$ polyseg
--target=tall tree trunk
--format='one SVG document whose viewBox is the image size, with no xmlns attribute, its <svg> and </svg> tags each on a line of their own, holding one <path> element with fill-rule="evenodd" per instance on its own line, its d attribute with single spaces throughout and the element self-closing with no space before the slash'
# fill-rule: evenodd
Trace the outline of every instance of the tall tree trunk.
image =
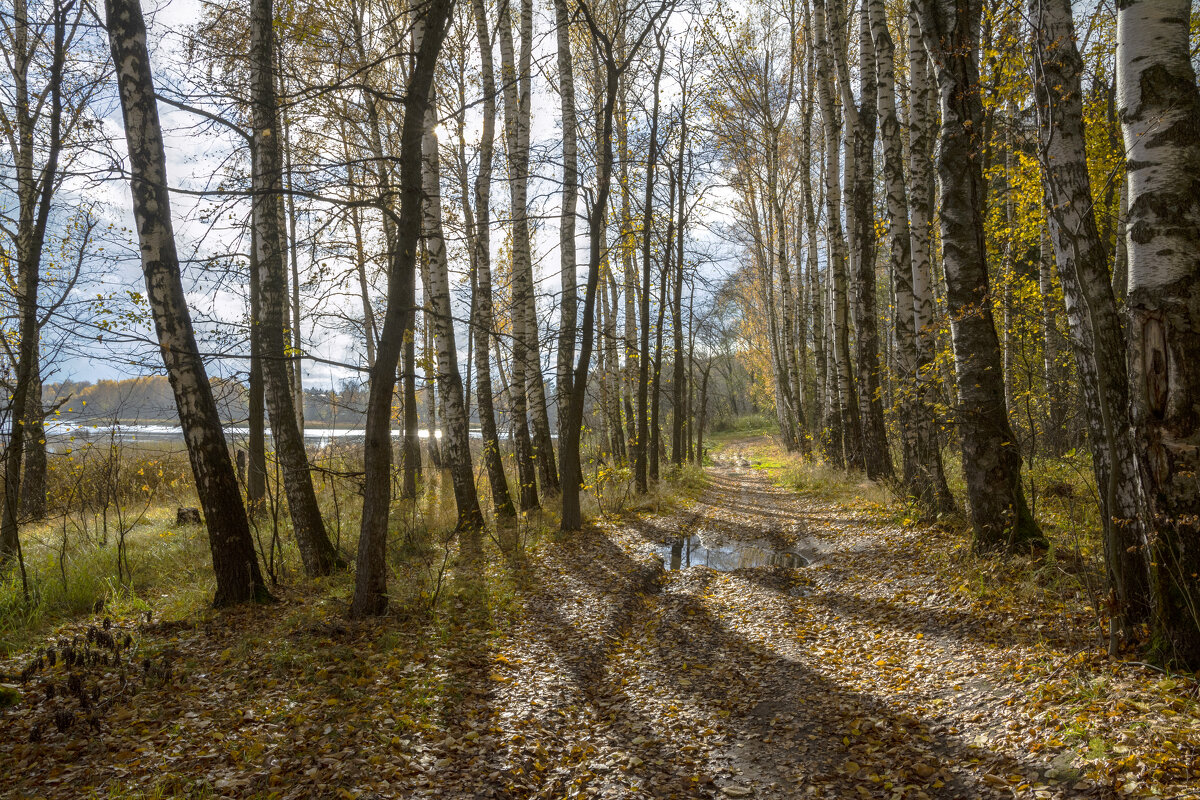
<svg viewBox="0 0 1200 800">
<path fill-rule="evenodd" d="M 531 46 L 530 36 L 522 36 L 520 65 L 518 66 L 514 49 L 511 3 L 503 3 L 500 9 L 499 38 L 501 57 L 501 78 L 512 234 L 511 304 L 512 344 L 512 361 L 510 390 L 515 431 L 514 443 L 517 466 L 519 507 L 524 512 L 538 507 L 537 483 L 534 447 L 529 424 L 529 369 L 536 359 L 536 345 L 530 353 L 531 337 L 527 327 L 530 320 L 527 310 L 528 295 L 534 290 L 532 286 L 527 209 L 528 159 L 528 97 L 522 93 L 529 81 L 526 49 Z M 520 30 L 525 34 L 527 0 L 522 0 Z M 536 320 L 531 340 L 536 340 Z"/>
<path fill-rule="evenodd" d="M 534 452 L 538 469 L 538 475 L 543 494 L 556 495 L 560 490 L 555 445 L 549 422 L 549 411 L 542 365 L 540 356 L 541 350 L 532 266 L 530 266 L 526 283 L 529 289 L 525 296 L 524 311 L 526 320 L 525 329 L 527 339 L 525 349 L 527 360 L 525 375 L 531 415 Z"/>
<path fill-rule="evenodd" d="M 1128 232 L 1127 228 L 1128 210 L 1128 181 L 1123 179 L 1120 183 L 1118 198 L 1118 215 L 1115 234 L 1116 238 L 1116 250 L 1114 258 L 1113 277 L 1113 290 L 1120 303 L 1124 304 L 1127 298 L 1128 286 Z"/>
<path fill-rule="evenodd" d="M 1014 397 L 1016 347 L 1014 341 L 1014 308 L 1013 293 L 1016 277 L 1014 273 L 1014 248 L 1017 237 L 1014 216 L 1015 212 L 1012 192 L 1005 192 L 1003 196 L 1004 204 L 1001 263 L 1000 267 L 1002 323 L 1001 348 L 1004 380 L 1005 404 L 1011 414 L 1015 414 L 1016 403 Z M 1012 116 L 1012 106 L 1010 102 L 1004 118 L 1004 133 L 1005 137 L 1002 184 L 1006 186 L 1012 186 L 1013 167 Z"/>
<path fill-rule="evenodd" d="M 762 309 L 765 313 L 766 335 L 768 346 L 767 356 L 774 388 L 773 395 L 776 419 L 785 448 L 789 452 L 796 450 L 796 434 L 789 380 L 781 332 L 781 317 L 786 318 L 789 310 L 779 308 L 775 283 L 777 255 L 775 250 L 774 215 L 769 200 L 760 211 L 755 179 L 747 175 L 743 181 L 749 215 L 754 264 L 758 272 L 758 280 L 762 293 Z M 767 197 L 771 197 L 774 193 L 768 177 Z"/>
<path fill-rule="evenodd" d="M 636 492 L 643 494 L 648 491 L 648 453 L 650 430 L 648 395 L 650 360 L 650 327 L 651 249 L 653 225 L 655 176 L 658 157 L 658 129 L 660 98 L 659 90 L 666 52 L 665 47 L 660 47 L 658 63 L 653 74 L 653 97 L 646 164 L 641 237 L 641 256 L 642 264 L 640 298 L 640 354 L 638 362 L 637 405 L 637 436 L 634 454 L 634 472 Z"/>
<path fill-rule="evenodd" d="M 45 418 L 42 402 L 42 385 L 38 349 L 35 343 L 33 362 L 31 366 L 23 436 L 26 452 L 20 489 L 19 509 L 23 518 L 27 520 L 42 520 L 46 514 L 46 480 L 47 462 Z M 34 336 L 39 337 L 36 328 Z"/>
<path fill-rule="evenodd" d="M 811 194 L 811 185 L 805 188 L 805 211 L 808 222 L 807 261 L 806 268 L 810 307 L 808 335 L 812 341 L 814 376 L 813 402 L 810 411 L 813 422 L 814 446 L 823 448 L 828 439 L 824 428 L 826 411 L 827 388 L 827 352 L 825 346 L 825 320 L 823 296 L 824 289 L 819 273 L 816 219 Z"/>
<path fill-rule="evenodd" d="M 600 112 L 600 133 L 598 147 L 595 199 L 589 210 L 589 269 L 585 287 L 581 345 L 572 381 L 572 391 L 565 428 L 560 434 L 564 439 L 562 470 L 562 511 L 560 527 L 564 531 L 576 531 L 582 527 L 580 496 L 582 473 L 580 441 L 595 328 L 596 295 L 600 280 L 604 256 L 600 234 L 606 219 L 613 169 L 613 116 L 621 77 L 645 39 L 669 4 L 664 2 L 651 16 L 637 42 L 627 50 L 622 46 L 622 62 L 618 64 L 614 55 L 612 40 L 600 30 L 586 5 L 579 6 L 596 45 L 603 48 L 601 55 L 604 75 L 603 103 Z"/>
<path fill-rule="evenodd" d="M 661 396 L 661 374 L 664 319 L 668 296 L 668 284 L 673 253 L 674 217 L 669 211 L 668 229 L 664 246 L 660 274 L 659 300 L 655 330 L 655 347 L 650 391 L 651 395 L 649 454 L 648 476 L 651 481 L 658 481 L 660 474 L 661 434 L 660 418 Z M 668 209 L 673 209 L 676 189 L 674 172 L 669 170 L 670 185 Z"/>
<path fill-rule="evenodd" d="M 400 146 L 400 205 L 394 246 L 389 253 L 387 303 L 375 366 L 369 373 L 369 393 L 364 442 L 364 468 L 363 506 L 354 595 L 350 613 L 357 617 L 383 614 L 387 607 L 386 541 L 391 495 L 390 475 L 392 462 L 391 415 L 396 369 L 403 340 L 412 336 L 411 314 L 403 314 L 403 298 L 415 281 L 415 259 L 420 230 L 422 183 L 421 155 L 425 113 L 429 103 L 430 91 L 453 0 L 430 0 L 417 16 L 414 27 L 415 63 L 406 87 Z"/>
<path fill-rule="evenodd" d="M 922 39 L 916 8 L 910 7 L 907 19 L 909 90 L 908 117 L 909 139 L 909 189 L 911 264 L 915 347 L 913 368 L 916 382 L 913 399 L 914 457 L 919 501 L 930 514 L 948 513 L 954 510 L 955 505 L 945 477 L 934 409 L 938 401 L 939 383 L 935 355 L 937 345 L 931 250 L 933 219 L 932 146 L 930 106 L 933 93 L 929 73 L 929 58 Z"/>
<path fill-rule="evenodd" d="M 704 444 L 703 440 L 706 422 L 708 399 L 708 385 L 712 362 L 710 357 L 702 371 L 701 383 L 699 395 L 699 411 L 697 420 L 696 431 L 695 459 L 698 466 L 703 465 L 704 453 Z"/>
<path fill-rule="evenodd" d="M 560 328 L 558 340 L 556 381 L 559 426 L 565 417 L 571 391 L 572 371 L 575 355 L 578 311 L 576 253 L 576 219 L 578 199 L 578 156 L 574 77 L 570 35 L 571 12 L 567 0 L 554 0 L 557 40 L 557 60 L 563 142 L 563 173 L 559 233 L 561 298 L 560 303 Z"/>
<path fill-rule="evenodd" d="M 795 400 L 796 432 L 796 443 L 802 455 L 807 456 L 810 452 L 809 408 L 812 399 L 807 392 L 807 347 L 804 334 L 807 327 L 807 306 L 804 295 L 803 258 L 803 227 L 804 217 L 801 209 L 796 209 L 788 217 L 795 220 L 793 227 L 794 247 L 790 260 L 784 263 L 784 268 L 789 274 L 789 304 L 793 310 L 787 321 L 789 371 L 791 375 L 791 391 Z M 790 277 L 793 261 L 795 266 L 795 282 L 790 284 Z"/>
<path fill-rule="evenodd" d="M 479 166 L 475 180 L 475 217 L 474 258 L 476 283 L 474 297 L 477 342 L 475 351 L 476 393 L 482 440 L 482 455 L 489 480 L 495 516 L 503 520 L 514 518 L 516 514 L 504 469 L 495 413 L 490 354 L 495 325 L 493 310 L 490 237 L 491 221 L 490 194 L 494 155 L 496 104 L 496 86 L 494 73 L 491 38 L 489 33 L 484 0 L 472 0 L 481 60 L 482 106 L 482 132 L 479 153 Z"/>
<path fill-rule="evenodd" d="M 1039 263 L 1039 289 L 1042 301 L 1042 312 L 1043 352 L 1042 367 L 1044 390 L 1048 400 L 1046 412 L 1045 437 L 1047 450 L 1056 457 L 1061 457 L 1068 447 L 1067 415 L 1069 387 L 1061 365 L 1062 341 L 1058 325 L 1059 305 L 1055 296 L 1052 273 L 1054 260 L 1048 225 L 1043 230 L 1043 240 Z M 1107 281 L 1107 269 L 1104 277 Z"/>
<path fill-rule="evenodd" d="M 251 61 L 254 176 L 253 223 L 257 231 L 257 257 L 260 270 L 261 290 L 263 363 L 268 409 L 293 527 L 306 572 L 310 575 L 325 575 L 344 564 L 326 534 L 311 478 L 302 432 L 298 426 L 288 374 L 283 312 L 289 299 L 281 245 L 285 238 L 280 230 L 282 181 L 282 162 L 273 73 L 274 35 L 272 0 L 253 0 L 251 7 Z"/>
<path fill-rule="evenodd" d="M 436 338 L 437 384 L 445 410 L 446 429 L 443 441 L 458 511 L 457 528 L 468 536 L 468 546 L 474 553 L 480 548 L 479 533 L 483 524 L 472 468 L 468 422 L 460 373 L 451 301 L 448 267 L 441 216 L 440 168 L 435 128 L 437 121 L 432 95 L 425 112 L 423 143 L 424 230 L 428 257 L 428 293 L 426 325 L 432 327 Z M 432 428 L 429 437 L 434 440 Z"/>
<path fill-rule="evenodd" d="M 1001 353 L 993 316 L 984 239 L 985 189 L 982 172 L 982 111 L 977 64 L 981 3 L 977 0 L 918 0 L 922 10 L 921 25 L 927 49 L 934 55 L 941 97 L 942 122 L 938 163 L 941 191 L 940 215 L 948 309 L 952 322 L 958 390 L 957 415 L 973 530 L 973 546 L 977 551 L 1012 550 L 1044 539 L 1025 502 L 1021 479 L 1021 456 L 1005 407 Z"/>
<path fill-rule="evenodd" d="M 476 333 L 475 325 L 477 302 L 476 224 L 468 175 L 465 108 L 468 102 L 468 89 L 464 75 L 458 82 L 459 91 L 458 100 L 462 112 L 456 115 L 457 128 L 456 145 L 456 175 L 459 186 L 459 200 L 463 215 L 463 233 L 468 255 L 470 300 L 467 333 L 466 372 L 461 377 L 463 386 L 464 410 L 468 423 L 471 417 L 472 377 L 473 373 Z"/>
<path fill-rule="evenodd" d="M 301 354 L 302 350 L 301 323 L 302 319 L 298 254 L 299 247 L 293 178 L 292 153 L 289 131 L 289 119 L 286 108 L 279 111 L 279 127 L 283 170 L 280 182 L 281 188 L 286 184 L 286 203 L 281 200 L 279 207 L 280 213 L 284 215 L 280 228 L 283 239 L 281 246 L 281 259 L 286 269 L 290 267 L 289 320 L 284 324 L 290 335 L 288 345 L 294 356 L 289 361 L 294 411 L 298 428 L 303 435 L 305 427 L 304 396 Z M 276 38 L 278 97 L 286 97 L 284 74 L 282 68 L 283 60 L 282 44 Z"/>
<path fill-rule="evenodd" d="M 608 292 L 606 296 L 603 286 L 599 289 L 604 307 L 603 328 L 596 332 L 603 339 L 608 356 L 608 381 L 610 388 L 608 402 L 606 407 L 612 442 L 612 454 L 618 463 L 628 463 L 632 439 L 627 439 L 624 419 L 633 420 L 632 412 L 623 418 L 622 411 L 622 380 L 624 376 L 620 355 L 625 340 L 617 337 L 617 310 L 620 306 L 620 292 L 610 259 L 604 263 L 604 273 L 600 279 L 607 283 Z M 602 229 L 600 233 L 602 252 L 607 251 L 607 229 Z"/>
<path fill-rule="evenodd" d="M 672 447 L 671 462 L 678 466 L 684 463 L 686 455 L 686 445 L 691 436 L 691 419 L 685 408 L 689 394 L 690 383 L 687 379 L 684 349 L 682 301 L 684 270 L 684 229 L 685 221 L 684 160 L 687 144 L 686 102 L 681 108 L 680 147 L 677 176 L 674 181 L 678 191 L 678 211 L 674 234 L 676 238 L 676 251 L 674 269 L 673 308 L 673 371 L 672 380 L 673 398 Z"/>
<path fill-rule="evenodd" d="M 853 469 L 863 467 L 862 429 L 850 358 L 849 337 L 849 316 L 846 268 L 846 245 L 841 223 L 840 137 L 841 123 L 834 101 L 832 84 L 835 80 L 832 51 L 826 17 L 824 0 L 813 0 L 813 20 L 818 66 L 818 95 L 825 145 L 826 238 L 831 275 L 832 317 L 832 360 L 836 377 L 835 390 L 840 424 L 836 426 L 842 454 L 838 461 Z"/>
<path fill-rule="evenodd" d="M 401 441 L 402 474 L 401 495 L 407 499 L 417 498 L 417 484 L 422 472 L 422 463 L 419 433 L 419 412 L 416 393 L 416 281 L 415 274 L 402 283 L 401 312 L 403 316 L 402 326 L 405 333 L 399 365 L 401 376 L 403 401 L 402 406 L 402 419 L 403 427 Z"/>
<path fill-rule="evenodd" d="M 247 400 L 248 420 L 248 460 L 246 482 L 246 497 L 248 514 L 253 517 L 264 509 L 267 490 L 267 472 L 265 422 L 266 415 L 261 334 L 261 279 L 257 256 L 257 233 L 252 223 L 250 229 L 251 244 L 249 262 L 249 333 L 250 359 Z"/>
<path fill-rule="evenodd" d="M 912 424 L 916 386 L 915 375 L 916 347 L 913 306 L 912 270 L 907 188 L 905 183 L 902 136 L 896 109 L 894 70 L 894 46 L 888 26 L 884 0 L 866 0 L 865 10 L 869 17 L 874 49 L 879 130 L 884 158 L 885 199 L 887 204 L 890 269 L 895 295 L 894 325 L 896 352 L 893 368 L 900 386 L 900 412 L 902 421 L 902 485 L 910 497 L 919 498 L 925 493 L 918 479 L 916 426 Z"/>
<path fill-rule="evenodd" d="M 635 262 L 636 245 L 632 218 L 632 183 L 629 173 L 629 166 L 632 160 L 628 145 L 629 112 L 628 107 L 628 88 L 622 79 L 618 98 L 617 153 L 620 170 L 619 186 L 622 204 L 620 216 L 620 252 L 623 266 L 624 354 L 623 389 L 618 404 L 623 400 L 624 421 L 629 463 L 635 461 L 638 444 L 638 425 L 634 404 L 639 368 L 638 312 L 639 306 L 639 284 Z M 614 320 L 618 315 L 615 303 L 612 308 Z M 603 123 L 597 125 L 598 135 Z"/>
<path fill-rule="evenodd" d="M 790 450 L 801 450 L 803 418 L 803 408 L 800 395 L 796 390 L 796 342 L 793 334 L 796 315 L 793 305 L 790 257 L 787 249 L 788 231 L 778 184 L 781 152 L 778 129 L 773 129 L 770 134 L 771 143 L 768 154 L 767 209 L 772 221 L 768 249 L 779 275 L 780 314 L 778 344 L 778 370 L 787 418 L 786 446 Z"/>
<path fill-rule="evenodd" d="M 422 310 L 422 366 L 424 381 L 424 397 L 426 409 L 426 427 L 427 433 L 426 444 L 431 470 L 443 470 L 443 462 L 437 432 L 439 397 L 441 390 L 438 377 L 439 367 L 436 361 L 437 355 L 433 341 L 433 325 L 430 301 L 430 267 L 429 260 L 432 256 L 427 252 L 427 245 L 432 236 L 426 227 L 423 234 L 426 238 L 425 252 L 422 261 L 422 272 L 424 299 Z"/>
<path fill-rule="evenodd" d="M 543 372 L 534 280 L 532 274 L 532 263 L 530 258 L 526 282 L 528 290 L 525 294 L 524 312 L 526 321 L 525 328 L 527 339 L 525 349 L 527 360 L 525 375 L 531 415 L 534 453 L 538 467 L 538 475 L 543 494 L 556 495 L 560 491 L 555 442 L 550 428 L 548 404 Z"/>
<path fill-rule="evenodd" d="M 812 341 L 814 373 L 813 400 L 809 408 L 814 446 L 821 447 L 828 441 L 824 428 L 826 393 L 826 351 L 824 345 L 824 319 L 821 282 L 819 273 L 818 228 L 811 169 L 800 169 L 801 202 L 807 233 L 806 262 L 806 277 L 809 308 L 807 331 L 801 333 L 801 346 L 810 336 Z M 819 150 L 813 143 L 814 67 L 814 48 L 810 45 L 805 47 L 805 66 L 802 108 L 801 164 L 813 164 Z M 805 24 L 811 23 L 806 9 Z"/>
<path fill-rule="evenodd" d="M 847 466 L 844 429 L 845 421 L 843 411 L 837 362 L 837 339 L 835 331 L 835 321 L 837 317 L 834 300 L 836 279 L 835 270 L 829 266 L 822 300 L 825 310 L 824 316 L 825 326 L 822 334 L 825 341 L 825 349 L 827 353 L 825 382 L 827 391 L 825 403 L 826 417 L 822 427 L 826 438 L 823 444 L 823 451 L 831 463 L 837 468 L 842 469 Z M 830 251 L 827 245 L 827 258 Z"/>
<path fill-rule="evenodd" d="M 171 384 L 199 498 L 205 517 L 217 586 L 213 605 L 221 606 L 269 597 L 257 561 L 234 470 L 227 450 L 214 397 L 195 338 L 186 301 L 172 229 L 165 156 L 146 41 L 146 31 L 139 0 L 105 0 L 106 23 L 117 81 L 130 162 L 132 199 L 148 299 L 164 363 Z"/>
<path fill-rule="evenodd" d="M 361 306 L 363 311 L 363 331 L 366 360 L 368 369 L 374 365 L 377 331 L 373 305 L 370 298 L 370 286 L 366 270 L 366 259 L 360 210 L 357 206 L 352 206 L 350 210 L 351 223 L 354 236 L 356 273 L 359 285 Z M 353 172 L 348 166 L 349 182 L 353 188 Z M 355 202 L 356 196 L 352 187 L 350 196 L 351 202 Z"/>
<path fill-rule="evenodd" d="M 605 88 L 601 132 L 596 197 L 589 212 L 589 266 L 585 289 L 581 344 L 573 378 L 572 391 L 565 428 L 559 432 L 564 441 L 562 467 L 562 506 L 561 527 L 562 531 L 576 531 L 583 527 L 579 496 L 582 473 L 579 449 L 588 374 L 593 344 L 595 317 L 595 302 L 602 264 L 601 240 L 598 234 L 605 222 L 613 168 L 613 110 L 618 90 L 619 73 L 610 57 L 605 72 Z"/>
<path fill-rule="evenodd" d="M 622 200 L 618 224 L 618 246 L 615 253 L 602 260 L 602 268 L 596 336 L 603 354 L 602 379 L 602 416 L 606 417 L 606 425 L 611 454 L 616 463 L 629 464 L 636 437 L 635 420 L 631 404 L 633 364 L 630 354 L 636 332 L 633 299 L 637 294 L 630 288 L 635 283 L 632 250 L 630 242 L 630 196 L 628 180 L 627 125 L 625 110 L 618 105 L 616 128 L 618 160 L 621 164 L 619 184 Z M 602 137 L 604 126 L 604 105 L 602 101 L 605 85 L 605 75 L 602 69 L 593 69 L 592 91 L 594 111 L 594 136 L 597 141 Z M 614 267 L 619 258 L 622 268 L 622 278 L 625 288 L 625 304 L 626 318 L 623 338 L 618 338 L 617 321 L 621 306 L 621 294 Z M 608 253 L 608 210 L 599 231 L 589 231 L 589 236 L 600 236 L 600 253 Z M 622 351 L 626 361 L 622 365 Z"/>
<path fill-rule="evenodd" d="M 612 456 L 616 453 L 611 427 L 612 388 L 614 373 L 613 343 L 606 335 L 608 319 L 611 315 L 607 293 L 602 285 L 598 291 L 599 301 L 596 323 L 597 391 L 600 409 L 596 434 L 597 448 L 600 453 Z M 601 276 L 601 282 L 605 281 L 606 276 Z M 617 424 L 619 427 L 619 412 Z"/>
<path fill-rule="evenodd" d="M 875 270 L 876 262 L 874 199 L 875 164 L 874 146 L 877 124 L 877 95 L 876 64 L 869 15 L 868 3 L 864 0 L 859 13 L 859 54 L 860 106 L 857 110 L 853 141 L 855 166 L 851 196 L 853 211 L 849 221 L 857 230 L 852 238 L 857 254 L 852 260 L 855 301 L 855 354 L 857 362 L 862 418 L 863 460 L 868 477 L 875 480 L 889 480 L 895 475 L 886 434 L 880 376 L 881 366 L 879 344 Z"/>
<path fill-rule="evenodd" d="M 1149 504 L 1158 656 L 1193 668 L 1200 667 L 1200 593 L 1195 576 L 1200 573 L 1200 365 L 1200 96 L 1189 48 L 1189 0 L 1129 0 L 1118 5 L 1118 95 L 1127 162 L 1129 210 L 1127 224 L 1130 389 L 1135 448 L 1141 464 L 1145 495 Z"/>
<path fill-rule="evenodd" d="M 520 207 L 519 225 L 525 230 L 520 244 L 524 251 L 521 260 L 524 273 L 522 278 L 524 325 L 526 339 L 524 350 L 527 361 L 525 372 L 526 388 L 531 419 L 534 450 L 542 493 L 554 495 L 559 493 L 559 478 L 550 423 L 542 364 L 535 286 L 531 252 L 527 204 Z M 530 141 L 533 20 L 533 0 L 523 0 L 521 27 L 521 53 L 519 67 L 521 95 L 520 116 L 520 150 L 522 154 L 522 172 L 527 190 Z"/>
<path fill-rule="evenodd" d="M 18 197 L 16 301 L 18 337 L 14 387 L 9 408 L 10 437 L 4 455 L 4 501 L 0 519 L 0 567 L 20 555 L 18 523 L 24 450 L 32 437 L 28 422 L 32 408 L 41 408 L 40 383 L 33 385 L 38 371 L 38 296 L 42 254 L 53 194 L 59 181 L 58 163 L 62 148 L 63 74 L 65 59 L 66 15 L 71 4 L 55 3 L 52 22 L 53 36 L 49 82 L 50 128 L 46 159 L 36 178 L 34 169 L 35 127 L 37 114 L 32 105 L 28 77 L 41 26 L 30 23 L 25 0 L 14 0 L 12 17 L 13 53 L 8 56 L 14 81 L 17 144 L 13 151 Z"/>
</svg>

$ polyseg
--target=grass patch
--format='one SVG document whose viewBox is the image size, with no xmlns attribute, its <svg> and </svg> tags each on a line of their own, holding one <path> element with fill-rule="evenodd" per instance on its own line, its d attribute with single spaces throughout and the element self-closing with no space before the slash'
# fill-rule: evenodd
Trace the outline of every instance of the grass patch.
<svg viewBox="0 0 1200 800">
<path fill-rule="evenodd" d="M 23 528 L 21 535 L 26 564 L 27 592 L 18 569 L 9 570 L 0 585 L 0 654 L 22 648 L 45 629 L 63 621 L 102 611 L 118 615 L 133 615 L 159 606 L 187 614 L 201 598 L 211 597 L 213 586 L 207 535 L 201 526 L 175 526 L 174 509 L 160 506 L 149 509 L 133 527 L 122 535 L 114 530 L 105 535 L 67 524 L 66 518 Z"/>
<path fill-rule="evenodd" d="M 725 442 L 722 452 L 746 458 L 753 467 L 767 472 L 776 484 L 816 498 L 875 515 L 894 515 L 904 510 L 904 504 L 885 485 L 866 479 L 865 475 L 835 468 L 820 459 L 806 458 L 796 453 L 788 453 L 773 439 L 761 437 L 751 439 L 734 437 Z"/>
<path fill-rule="evenodd" d="M 775 418 L 765 413 L 759 413 L 740 416 L 732 419 L 717 419 L 712 425 L 709 432 L 706 432 L 706 439 L 717 441 L 743 436 L 762 435 L 772 434 L 778 432 L 778 423 Z"/>
</svg>

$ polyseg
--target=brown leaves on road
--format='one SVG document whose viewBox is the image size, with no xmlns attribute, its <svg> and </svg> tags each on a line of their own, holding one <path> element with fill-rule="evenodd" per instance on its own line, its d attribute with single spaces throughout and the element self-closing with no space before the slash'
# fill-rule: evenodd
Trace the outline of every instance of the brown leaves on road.
<svg viewBox="0 0 1200 800">
<path fill-rule="evenodd" d="M 113 796 L 554 798 L 571 797 L 941 798 L 1198 797 L 1200 734 L 1195 681 L 1107 661 L 1093 643 L 1086 612 L 1069 604 L 1027 604 L 975 591 L 947 554 L 963 544 L 955 533 L 898 526 L 876 506 L 834 503 L 782 490 L 739 458 L 712 469 L 709 486 L 693 505 L 670 515 L 625 518 L 563 541 L 543 540 L 521 559 L 455 570 L 437 614 L 360 624 L 343 620 L 347 583 L 295 591 L 274 608 L 233 610 L 183 624 L 118 623 L 155 663 L 170 661 L 171 675 L 144 681 L 111 709 L 100 726 L 32 732 L 47 710 L 27 687 L 13 707 L 1 710 L 0 791 L 11 797 Z M 756 567 L 720 572 L 699 565 L 663 571 L 664 543 L 695 535 L 706 547 L 743 540 L 814 559 L 807 568 Z M 0 672 L 18 672 L 29 656 L 0 665 Z"/>
</svg>

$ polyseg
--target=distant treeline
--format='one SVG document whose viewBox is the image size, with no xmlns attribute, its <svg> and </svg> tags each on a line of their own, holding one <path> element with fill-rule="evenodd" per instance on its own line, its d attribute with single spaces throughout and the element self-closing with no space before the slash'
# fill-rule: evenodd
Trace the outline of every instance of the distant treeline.
<svg viewBox="0 0 1200 800">
<path fill-rule="evenodd" d="M 151 424 L 159 423 L 178 424 L 178 417 L 170 385 L 166 376 L 154 375 L 120 380 L 70 381 L 46 384 L 44 388 L 44 405 L 51 414 L 56 410 L 62 419 Z M 306 424 L 312 426 L 361 426 L 365 421 L 366 392 L 360 384 L 347 381 L 335 390 L 325 390 L 309 387 L 304 390 L 304 408 Z M 215 378 L 211 381 L 223 422 L 230 424 L 244 423 L 248 419 L 247 386 L 239 381 Z"/>
</svg>

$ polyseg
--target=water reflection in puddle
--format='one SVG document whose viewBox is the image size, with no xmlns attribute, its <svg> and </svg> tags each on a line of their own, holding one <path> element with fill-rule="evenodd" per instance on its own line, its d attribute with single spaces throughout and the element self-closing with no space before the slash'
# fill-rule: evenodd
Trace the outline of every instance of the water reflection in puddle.
<svg viewBox="0 0 1200 800">
<path fill-rule="evenodd" d="M 764 542 L 729 541 L 705 544 L 698 533 L 683 539 L 659 545 L 657 549 L 667 570 L 677 570 L 693 566 L 705 566 L 718 571 L 730 571 L 742 568 L 767 567 L 782 567 L 793 568 L 806 566 L 810 563 L 808 559 L 797 553 L 785 551 L 776 551 Z"/>
</svg>

